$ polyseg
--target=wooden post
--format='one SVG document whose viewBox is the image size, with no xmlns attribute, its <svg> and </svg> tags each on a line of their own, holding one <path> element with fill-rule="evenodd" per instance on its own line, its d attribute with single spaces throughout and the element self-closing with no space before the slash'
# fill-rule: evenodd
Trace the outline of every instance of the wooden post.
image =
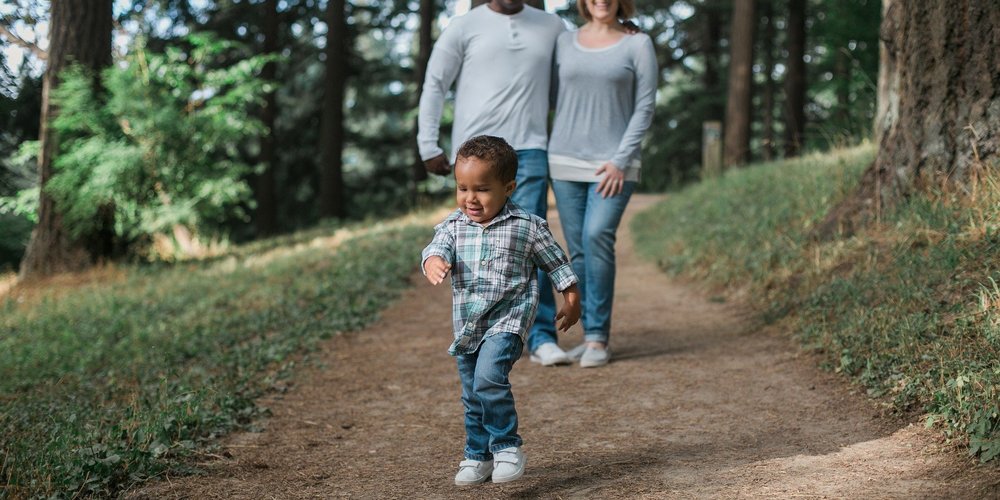
<svg viewBox="0 0 1000 500">
<path fill-rule="evenodd" d="M 703 122 L 703 128 L 702 143 L 703 147 L 702 156 L 702 178 L 710 178 L 719 176 L 722 171 L 722 127 L 720 121 L 713 120 Z"/>
</svg>

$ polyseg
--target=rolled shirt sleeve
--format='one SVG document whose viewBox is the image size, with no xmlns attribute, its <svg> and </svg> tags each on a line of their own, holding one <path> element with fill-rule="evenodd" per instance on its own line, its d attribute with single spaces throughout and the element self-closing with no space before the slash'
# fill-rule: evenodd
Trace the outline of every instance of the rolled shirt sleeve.
<svg viewBox="0 0 1000 500">
<path fill-rule="evenodd" d="M 547 223 L 539 218 L 535 227 L 536 233 L 532 239 L 532 259 L 539 268 L 548 274 L 556 289 L 561 292 L 579 281 L 573 270 L 570 261 L 565 253 L 555 240 Z"/>
<path fill-rule="evenodd" d="M 455 236 L 451 227 L 451 218 L 439 224 L 434 228 L 435 232 L 433 239 L 422 251 L 421 268 L 422 273 L 426 276 L 425 265 L 427 259 L 434 255 L 443 258 L 449 265 L 454 265 L 455 245 Z"/>
</svg>

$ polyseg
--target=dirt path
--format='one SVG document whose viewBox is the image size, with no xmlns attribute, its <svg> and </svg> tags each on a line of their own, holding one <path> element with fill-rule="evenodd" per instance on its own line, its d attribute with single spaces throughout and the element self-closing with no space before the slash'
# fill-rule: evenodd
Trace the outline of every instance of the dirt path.
<svg viewBox="0 0 1000 500">
<path fill-rule="evenodd" d="M 996 468 L 975 468 L 960 452 L 941 445 L 934 433 L 881 416 L 877 405 L 850 390 L 841 379 L 817 371 L 814 360 L 800 354 L 787 334 L 759 329 L 751 315 L 732 304 L 713 301 L 697 291 L 674 282 L 633 254 L 626 220 L 618 244 L 619 276 L 612 342 L 614 363 L 595 370 L 574 366 L 543 368 L 522 357 L 511 374 L 528 461 L 527 474 L 518 482 L 458 489 L 452 482 L 463 444 L 462 412 L 455 363 L 445 352 L 450 340 L 450 292 L 447 286 L 432 287 L 416 274 L 413 287 L 369 329 L 331 339 L 321 355 L 326 368 L 304 372 L 289 392 L 262 401 L 273 413 L 263 432 L 234 434 L 225 443 L 223 456 L 201 464 L 207 475 L 167 479 L 132 493 L 134 498 L 534 498 L 1000 498 L 1000 476 Z M 655 201 L 654 197 L 636 196 L 630 206 L 630 215 Z M 561 341 L 567 348 L 580 342 L 579 327 Z"/>
</svg>

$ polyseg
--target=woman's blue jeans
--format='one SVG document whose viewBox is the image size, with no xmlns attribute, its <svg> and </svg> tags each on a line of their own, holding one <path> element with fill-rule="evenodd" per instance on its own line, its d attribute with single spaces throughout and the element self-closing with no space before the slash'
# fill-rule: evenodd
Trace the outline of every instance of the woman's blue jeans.
<svg viewBox="0 0 1000 500">
<path fill-rule="evenodd" d="M 546 150 L 537 149 L 517 150 L 518 164 L 515 190 L 511 199 L 522 208 L 535 215 L 546 218 L 548 206 L 548 159 Z M 557 342 L 555 322 L 556 309 L 552 283 L 545 271 L 538 270 L 539 303 L 535 320 L 527 337 L 529 352 L 533 352 L 541 345 L 548 342 Z"/>
<path fill-rule="evenodd" d="M 598 182 L 581 182 L 552 180 L 562 229 L 567 242 L 573 268 L 579 279 L 578 286 L 582 299 L 582 321 L 585 341 L 601 342 L 607 345 L 610 331 L 616 270 L 615 251 L 616 233 L 626 206 L 635 188 L 635 182 L 625 182 L 621 193 L 613 197 L 603 198 L 597 191 Z"/>
<path fill-rule="evenodd" d="M 462 400 L 465 410 L 466 443 L 464 453 L 466 459 L 485 461 L 491 460 L 494 453 L 502 449 L 514 446 L 521 446 L 522 441 L 517 432 L 518 422 L 509 376 L 510 370 L 521 354 L 523 343 L 517 334 L 500 333 L 485 337 L 476 353 L 457 356 L 457 363 L 462 389 Z"/>
</svg>

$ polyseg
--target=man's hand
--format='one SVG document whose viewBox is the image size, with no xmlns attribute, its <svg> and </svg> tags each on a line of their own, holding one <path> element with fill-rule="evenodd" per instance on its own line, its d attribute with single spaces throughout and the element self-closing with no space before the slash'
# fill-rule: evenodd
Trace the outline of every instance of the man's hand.
<svg viewBox="0 0 1000 500">
<path fill-rule="evenodd" d="M 447 158 L 444 154 L 439 155 L 424 161 L 425 169 L 432 174 L 441 175 L 448 175 L 451 171 L 451 166 Z"/>
<path fill-rule="evenodd" d="M 430 256 L 424 263 L 424 273 L 429 282 L 433 285 L 437 285 L 444 281 L 451 267 L 445 260 L 438 256 Z"/>
<path fill-rule="evenodd" d="M 564 332 L 579 321 L 581 315 L 580 298 L 577 285 L 575 283 L 563 291 L 564 302 L 558 312 L 555 319 L 558 325 L 558 330 Z"/>
</svg>

